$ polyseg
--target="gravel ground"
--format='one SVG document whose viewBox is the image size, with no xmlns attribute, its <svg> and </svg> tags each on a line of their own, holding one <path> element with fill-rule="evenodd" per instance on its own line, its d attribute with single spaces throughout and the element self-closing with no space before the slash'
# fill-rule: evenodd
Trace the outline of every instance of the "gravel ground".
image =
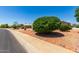
<svg viewBox="0 0 79 59">
<path fill-rule="evenodd" d="M 54 31 L 55 32 L 50 35 L 48 34 L 41 36 L 43 35 L 39 36 L 41 35 L 36 35 L 36 34 L 32 29 L 28 29 L 25 31 L 20 29 L 19 31 L 23 33 L 27 34 L 40 39 L 43 40 L 44 40 L 53 44 L 55 44 L 63 47 L 69 49 L 73 51 L 79 52 L 79 28 L 73 28 L 73 29 L 67 32 L 62 32 L 58 30 Z M 46 35 L 47 35 L 47 36 L 46 37 Z"/>
</svg>

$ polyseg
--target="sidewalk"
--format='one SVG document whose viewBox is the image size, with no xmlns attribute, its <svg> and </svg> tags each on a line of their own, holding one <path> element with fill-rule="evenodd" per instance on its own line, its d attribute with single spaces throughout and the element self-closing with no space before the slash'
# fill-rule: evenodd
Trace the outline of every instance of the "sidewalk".
<svg viewBox="0 0 79 59">
<path fill-rule="evenodd" d="M 72 51 L 59 46 L 52 44 L 42 40 L 36 38 L 22 33 L 15 30 L 11 30 L 9 29 L 10 32 L 15 36 L 17 40 L 24 48 L 24 49 L 30 53 L 75 53 Z"/>
</svg>

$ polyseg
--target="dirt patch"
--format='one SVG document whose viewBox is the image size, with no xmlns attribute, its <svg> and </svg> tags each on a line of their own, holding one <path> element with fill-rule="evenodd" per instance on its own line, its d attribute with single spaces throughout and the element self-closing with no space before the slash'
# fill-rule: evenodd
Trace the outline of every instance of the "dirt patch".
<svg viewBox="0 0 79 59">
<path fill-rule="evenodd" d="M 20 29 L 19 31 L 23 33 L 27 34 L 40 39 L 43 40 L 44 40 L 53 44 L 59 45 L 63 47 L 74 51 L 79 52 L 79 30 L 74 29 L 67 32 L 62 32 L 58 30 L 55 31 L 49 34 L 40 34 L 36 33 L 31 29 L 24 30 Z"/>
</svg>

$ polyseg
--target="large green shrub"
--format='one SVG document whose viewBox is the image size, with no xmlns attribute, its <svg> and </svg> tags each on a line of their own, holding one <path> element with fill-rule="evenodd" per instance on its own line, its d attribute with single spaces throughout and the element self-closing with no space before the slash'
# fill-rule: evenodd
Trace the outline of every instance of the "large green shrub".
<svg viewBox="0 0 79 59">
<path fill-rule="evenodd" d="M 46 16 L 45 17 L 41 17 L 35 20 L 33 24 L 33 29 L 35 32 L 42 33 L 47 33 L 52 32 L 52 30 L 58 29 L 60 23 L 60 19 L 58 17 L 50 16 L 51 17 Z"/>
<path fill-rule="evenodd" d="M 71 29 L 72 29 L 72 28 L 71 24 L 65 22 L 61 22 L 59 29 L 59 30 L 63 31 L 67 31 Z"/>
</svg>

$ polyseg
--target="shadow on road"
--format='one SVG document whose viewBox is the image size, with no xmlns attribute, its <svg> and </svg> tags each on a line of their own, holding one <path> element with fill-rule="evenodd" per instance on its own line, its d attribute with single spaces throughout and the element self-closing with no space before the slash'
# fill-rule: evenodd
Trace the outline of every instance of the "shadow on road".
<svg viewBox="0 0 79 59">
<path fill-rule="evenodd" d="M 52 37 L 50 38 L 59 37 L 63 37 L 64 35 L 64 34 L 57 32 L 52 32 L 50 33 L 36 33 L 36 35 L 44 37 Z"/>
<path fill-rule="evenodd" d="M 11 32 L 7 30 L 11 39 L 9 40 L 11 40 L 10 44 L 11 42 L 10 48 L 10 52 L 13 53 L 26 53 L 27 52 L 24 48 L 17 40 Z"/>
</svg>

